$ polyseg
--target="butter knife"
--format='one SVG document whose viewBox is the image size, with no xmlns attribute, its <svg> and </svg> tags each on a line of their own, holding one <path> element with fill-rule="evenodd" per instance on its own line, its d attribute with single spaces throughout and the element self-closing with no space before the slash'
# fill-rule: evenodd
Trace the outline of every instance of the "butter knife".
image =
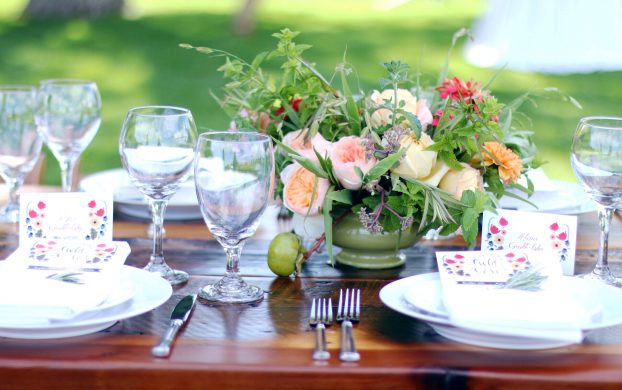
<svg viewBox="0 0 622 390">
<path fill-rule="evenodd" d="M 153 356 L 160 357 L 167 357 L 170 353 L 170 348 L 179 330 L 188 318 L 196 304 L 197 296 L 198 295 L 195 294 L 186 296 L 179 301 L 172 312 L 169 326 L 158 345 L 154 346 L 152 349 Z"/>
</svg>

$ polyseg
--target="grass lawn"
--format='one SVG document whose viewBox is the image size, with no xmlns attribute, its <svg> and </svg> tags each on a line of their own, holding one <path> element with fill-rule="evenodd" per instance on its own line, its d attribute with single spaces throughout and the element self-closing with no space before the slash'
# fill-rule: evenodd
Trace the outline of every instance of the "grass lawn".
<svg viewBox="0 0 622 390">
<path fill-rule="evenodd" d="M 305 58 L 315 63 L 322 72 L 329 75 L 340 60 L 346 47 L 349 61 L 356 67 L 362 88 L 374 87 L 383 75 L 382 62 L 391 59 L 400 59 L 419 71 L 425 80 L 435 80 L 449 47 L 453 33 L 462 27 L 470 27 L 485 5 L 482 0 L 425 0 L 411 1 L 392 9 L 382 9 L 381 2 L 364 0 L 316 1 L 261 0 L 256 19 L 256 31 L 249 37 L 239 37 L 231 32 L 232 15 L 240 5 L 239 1 L 153 0 L 127 0 L 132 9 L 126 17 L 90 21 L 78 20 L 66 22 L 24 22 L 17 19 L 25 0 L 4 0 L 0 5 L 0 84 L 34 83 L 47 78 L 75 78 L 92 79 L 98 83 L 103 99 L 103 123 L 95 139 L 84 153 L 80 167 L 83 174 L 120 166 L 117 144 L 121 124 L 128 108 L 148 104 L 180 105 L 191 109 L 200 128 L 224 128 L 229 120 L 210 95 L 210 90 L 218 93 L 223 81 L 216 69 L 223 61 L 177 47 L 182 42 L 225 49 L 249 60 L 258 52 L 271 49 L 275 41 L 270 34 L 284 27 L 303 32 L 298 41 L 314 45 Z M 622 89 L 622 72 L 609 72 L 579 75 L 559 76 L 503 71 L 490 88 L 505 103 L 527 90 L 554 86 L 582 102 L 582 111 L 559 99 L 536 99 L 538 107 L 526 106 L 524 112 L 532 118 L 533 128 L 543 158 L 548 161 L 545 170 L 554 178 L 573 180 L 568 158 L 572 134 L 580 117 L 600 114 L 621 115 Z M 471 66 L 465 62 L 458 47 L 451 58 L 450 75 L 487 82 L 497 72 Z M 47 160 L 44 183 L 58 184 L 60 180 L 56 160 L 50 156 Z"/>
</svg>

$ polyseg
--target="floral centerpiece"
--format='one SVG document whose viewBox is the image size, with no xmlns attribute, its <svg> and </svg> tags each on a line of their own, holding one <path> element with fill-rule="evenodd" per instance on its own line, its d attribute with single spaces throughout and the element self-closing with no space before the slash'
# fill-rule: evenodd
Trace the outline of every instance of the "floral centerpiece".
<svg viewBox="0 0 622 390">
<path fill-rule="evenodd" d="M 285 29 L 273 35 L 279 42 L 274 50 L 261 53 L 252 61 L 248 62 L 230 53 L 216 49 L 181 45 L 214 56 L 223 56 L 225 61 L 219 69 L 229 81 L 219 102 L 232 116 L 232 128 L 251 128 L 271 135 L 277 145 L 276 157 L 277 195 L 291 212 L 306 219 L 321 215 L 324 221 L 327 250 L 332 259 L 332 227 L 347 215 L 355 215 L 362 226 L 374 234 L 412 230 L 421 235 L 432 229 L 439 229 L 440 234 L 449 234 L 460 229 L 467 243 L 474 244 L 478 231 L 478 218 L 484 210 L 496 210 L 500 196 L 507 195 L 510 188 L 521 190 L 528 196 L 533 190 L 531 182 L 521 186 L 517 179 L 536 163 L 532 132 L 524 129 L 514 112 L 527 98 L 527 94 L 508 104 L 501 104 L 485 85 L 448 76 L 446 62 L 436 85 L 424 88 L 417 79 L 412 80 L 409 66 L 396 60 L 385 63 L 386 75 L 376 89 L 364 90 L 354 83 L 355 69 L 345 61 L 337 65 L 332 78 L 325 78 L 302 55 L 311 46 L 295 43 L 298 33 Z M 282 71 L 276 75 L 263 70 L 268 61 L 280 61 Z M 298 263 L 310 255 L 301 250 L 298 254 Z"/>
</svg>

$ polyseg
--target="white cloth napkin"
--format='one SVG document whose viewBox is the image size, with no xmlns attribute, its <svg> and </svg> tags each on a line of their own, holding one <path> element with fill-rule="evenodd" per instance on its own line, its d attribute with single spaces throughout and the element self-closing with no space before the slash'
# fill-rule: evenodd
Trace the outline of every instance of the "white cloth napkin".
<svg viewBox="0 0 622 390">
<path fill-rule="evenodd" d="M 443 303 L 449 314 L 452 324 L 463 328 L 504 335 L 576 342 L 580 342 L 583 338 L 582 329 L 603 311 L 595 295 L 595 288 L 591 281 L 564 277 L 556 277 L 542 284 L 542 291 L 529 291 L 479 286 L 443 286 Z"/>
</svg>

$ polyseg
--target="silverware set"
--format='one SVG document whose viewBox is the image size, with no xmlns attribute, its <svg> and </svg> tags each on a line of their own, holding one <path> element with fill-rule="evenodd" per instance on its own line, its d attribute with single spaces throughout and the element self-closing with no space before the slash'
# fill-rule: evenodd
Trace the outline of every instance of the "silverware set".
<svg viewBox="0 0 622 390">
<path fill-rule="evenodd" d="M 337 307 L 337 314 L 335 318 L 336 322 L 341 323 L 341 349 L 339 357 L 341 361 L 350 362 L 354 362 L 360 360 L 360 355 L 356 348 L 353 330 L 353 323 L 358 323 L 360 319 L 360 289 L 341 289 L 339 292 L 339 299 Z M 333 321 L 333 310 L 331 298 L 323 298 L 317 299 L 313 298 L 309 318 L 309 323 L 311 327 L 316 329 L 315 347 L 313 355 L 313 360 L 327 360 L 331 357 L 326 345 L 326 326 L 330 326 Z"/>
</svg>

